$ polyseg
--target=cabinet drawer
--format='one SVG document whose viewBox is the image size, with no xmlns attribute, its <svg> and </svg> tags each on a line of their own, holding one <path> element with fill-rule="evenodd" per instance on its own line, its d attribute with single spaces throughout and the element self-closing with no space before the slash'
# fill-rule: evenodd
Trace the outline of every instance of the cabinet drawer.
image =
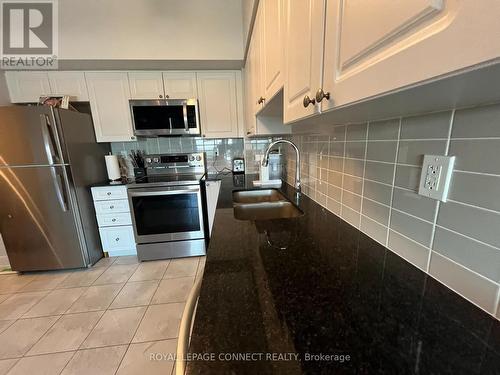
<svg viewBox="0 0 500 375">
<path fill-rule="evenodd" d="M 99 227 L 119 226 L 128 225 L 132 224 L 131 214 L 128 212 L 118 213 L 117 211 L 116 213 L 102 214 L 97 214 L 97 219 Z"/>
<path fill-rule="evenodd" d="M 123 213 L 130 212 L 128 200 L 126 199 L 119 200 L 97 201 L 94 202 L 96 212 L 98 215 L 101 214 L 118 213 L 122 212 Z"/>
<path fill-rule="evenodd" d="M 136 247 L 133 230 L 133 226 L 123 226 L 119 227 L 111 227 L 99 228 L 103 250 L 109 252 L 126 250 L 135 249 Z"/>
<path fill-rule="evenodd" d="M 93 198 L 96 201 L 104 200 L 127 199 L 127 190 L 126 186 L 107 186 L 105 187 L 94 187 L 91 189 Z"/>
</svg>

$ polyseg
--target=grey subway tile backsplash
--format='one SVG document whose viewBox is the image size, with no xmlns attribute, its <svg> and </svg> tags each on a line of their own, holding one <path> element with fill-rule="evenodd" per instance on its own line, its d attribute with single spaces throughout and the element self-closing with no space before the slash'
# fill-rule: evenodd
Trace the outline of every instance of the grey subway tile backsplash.
<svg viewBox="0 0 500 375">
<path fill-rule="evenodd" d="M 367 123 L 362 123 L 364 124 L 357 124 L 347 125 L 346 130 L 346 141 L 353 141 L 366 140 L 367 132 Z"/>
<path fill-rule="evenodd" d="M 467 298 L 488 312 L 494 315 L 496 308 L 496 298 L 498 290 L 498 284 L 492 282 L 451 261 L 437 253 L 433 252 L 431 258 L 429 272 L 432 276 L 439 280 L 449 287 Z"/>
<path fill-rule="evenodd" d="M 343 172 L 344 160 L 344 159 L 340 157 L 330 156 L 329 159 L 329 169 L 341 172 Z"/>
<path fill-rule="evenodd" d="M 370 218 L 375 221 L 386 226 L 388 225 L 389 216 L 390 212 L 390 208 L 389 207 L 370 200 L 365 198 L 363 200 L 362 213 Z"/>
<path fill-rule="evenodd" d="M 432 224 L 398 211 L 392 209 L 391 214 L 390 224 L 390 228 L 419 243 L 427 247 L 431 246 L 430 245 L 433 225 Z"/>
<path fill-rule="evenodd" d="M 449 202 L 441 204 L 438 216 L 437 224 L 444 227 L 466 235 L 496 247 L 500 247 L 500 213 L 489 211 L 482 209 L 463 205 L 459 203 Z M 498 266 L 500 272 L 500 262 Z"/>
<path fill-rule="evenodd" d="M 494 281 L 500 282 L 500 250 L 483 244 L 443 228 L 437 227 L 433 246 L 433 250 L 441 254 Z"/>
<path fill-rule="evenodd" d="M 364 161 L 355 159 L 350 159 L 346 158 L 344 161 L 344 173 L 360 177 L 362 177 L 364 172 Z"/>
<path fill-rule="evenodd" d="M 344 155 L 344 150 L 345 142 L 335 142 L 337 141 L 330 143 L 329 154 L 331 156 L 338 156 L 343 157 Z"/>
<path fill-rule="evenodd" d="M 370 180 L 388 184 L 392 184 L 393 180 L 394 170 L 395 166 L 394 164 L 390 164 L 377 162 L 367 161 L 365 171 L 365 178 Z"/>
<path fill-rule="evenodd" d="M 362 178 L 348 175 L 344 176 L 343 184 L 343 188 L 347 190 L 355 193 L 361 195 L 363 182 Z"/>
<path fill-rule="evenodd" d="M 342 197 L 342 203 L 345 205 L 358 212 L 360 212 L 361 206 L 361 196 L 352 193 L 346 190 L 344 190 Z"/>
<path fill-rule="evenodd" d="M 389 230 L 389 235 L 387 247 L 402 257 L 422 270 L 426 270 L 430 249 L 424 246 L 418 244 L 391 230 Z"/>
<path fill-rule="evenodd" d="M 397 145 L 397 141 L 378 141 L 374 142 L 368 142 L 367 147 L 367 152 L 366 159 L 369 160 L 376 161 L 389 162 L 394 163 L 396 155 Z"/>
<path fill-rule="evenodd" d="M 245 155 L 245 148 L 243 138 L 219 139 L 207 139 L 199 137 L 160 137 L 158 138 L 141 138 L 134 142 L 119 142 L 111 143 L 112 154 L 130 153 L 131 150 L 143 150 L 146 154 L 167 153 L 190 152 L 205 152 L 207 157 L 207 167 L 209 172 L 215 172 L 224 168 L 230 168 L 233 157 L 247 157 L 250 155 Z M 252 160 L 247 160 L 247 167 L 252 165 Z M 214 156 L 216 148 L 218 151 L 218 156 Z"/>
<path fill-rule="evenodd" d="M 345 152 L 345 157 L 350 158 L 360 159 L 364 159 L 365 156 L 366 142 L 362 141 L 363 142 L 348 142 L 346 143 Z"/>
<path fill-rule="evenodd" d="M 340 125 L 342 126 L 335 126 L 331 127 L 331 130 L 329 134 L 330 138 L 330 141 L 345 141 L 345 125 Z"/>
<path fill-rule="evenodd" d="M 498 161 L 500 146 L 500 139 L 482 139 L 456 140 L 452 139 L 450 147 L 449 155 L 456 156 L 455 169 L 460 170 L 494 174 L 500 174 L 500 163 L 494 161 Z"/>
<path fill-rule="evenodd" d="M 362 231 L 380 243 L 384 245 L 386 244 L 387 234 L 388 229 L 386 226 L 382 225 L 375 221 L 365 216 L 361 216 L 360 229 Z"/>
<path fill-rule="evenodd" d="M 395 181 L 394 185 L 402 188 L 409 189 L 414 191 L 418 191 L 419 179 L 420 181 L 421 168 L 417 167 L 397 165 L 396 170 Z"/>
<path fill-rule="evenodd" d="M 451 138 L 470 138 L 493 137 L 500 137 L 500 104 L 493 104 L 495 105 L 484 106 L 460 110 L 456 110 Z"/>
<path fill-rule="evenodd" d="M 432 139 L 447 138 L 448 136 L 452 112 L 453 111 L 446 111 L 403 118 L 401 124 L 401 139 Z"/>
<path fill-rule="evenodd" d="M 452 109 L 440 112 L 343 126 L 307 125 L 307 129 L 296 130 L 299 125 L 294 126 L 294 134 L 286 137 L 298 144 L 302 157 L 303 192 L 349 223 L 486 310 L 500 318 L 495 299 L 500 290 L 500 194 L 500 103 L 467 109 Z M 417 195 L 423 154 L 447 154 L 457 157 L 447 204 Z M 286 179 L 293 183 L 295 155 L 286 151 Z M 248 140 L 245 145 L 245 151 L 257 149 L 248 146 Z M 263 139 L 261 147 L 265 148 L 267 140 Z"/>
<path fill-rule="evenodd" d="M 447 141 L 443 140 L 414 140 L 412 141 L 400 141 L 398 153 L 397 162 L 403 164 L 407 164 L 417 166 L 421 166 L 423 161 L 424 154 L 437 155 L 444 155 L 446 151 L 446 145 Z"/>
<path fill-rule="evenodd" d="M 386 205 L 390 205 L 391 201 L 392 187 L 387 185 L 382 184 L 374 181 L 364 180 L 364 189 L 363 196 L 381 203 Z"/>
<path fill-rule="evenodd" d="M 498 199 L 500 190 L 500 176 L 485 175 L 454 171 L 448 198 L 450 199 L 480 207 L 500 211 L 500 199 Z M 477 191 L 480 186 L 480 190 L 478 194 L 471 193 Z"/>
<path fill-rule="evenodd" d="M 360 218 L 360 213 L 348 207 L 349 206 L 342 205 L 341 210 L 341 217 L 346 221 L 353 226 L 357 228 L 359 228 Z"/>
<path fill-rule="evenodd" d="M 394 188 L 392 206 L 394 209 L 400 210 L 428 221 L 433 221 L 437 207 L 437 201 L 417 194 L 415 192 L 397 188 Z"/>
<path fill-rule="evenodd" d="M 370 122 L 368 126 L 368 140 L 398 140 L 399 127 L 400 119 L 392 119 L 390 120 L 374 122 Z"/>
</svg>

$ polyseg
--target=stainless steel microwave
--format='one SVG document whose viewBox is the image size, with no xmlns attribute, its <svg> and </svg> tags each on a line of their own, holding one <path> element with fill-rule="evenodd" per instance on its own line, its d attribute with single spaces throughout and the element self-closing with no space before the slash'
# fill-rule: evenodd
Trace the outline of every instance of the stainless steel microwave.
<svg viewBox="0 0 500 375">
<path fill-rule="evenodd" d="M 201 135 L 200 129 L 198 105 L 197 99 L 153 99 L 151 100 L 129 100 L 134 130 L 134 135 L 139 136 L 148 137 L 176 135 Z"/>
</svg>

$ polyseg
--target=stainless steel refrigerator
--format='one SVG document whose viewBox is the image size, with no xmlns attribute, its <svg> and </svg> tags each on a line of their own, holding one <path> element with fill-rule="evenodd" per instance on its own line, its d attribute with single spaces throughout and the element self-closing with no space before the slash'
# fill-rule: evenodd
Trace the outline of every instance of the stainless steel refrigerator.
<svg viewBox="0 0 500 375">
<path fill-rule="evenodd" d="M 0 229 L 12 269 L 18 271 L 53 270 L 85 267 L 94 263 L 102 257 L 102 252 L 89 185 L 107 180 L 104 157 L 109 150 L 109 144 L 96 144 L 94 129 L 89 115 L 72 111 L 42 106 L 0 106 Z"/>
</svg>

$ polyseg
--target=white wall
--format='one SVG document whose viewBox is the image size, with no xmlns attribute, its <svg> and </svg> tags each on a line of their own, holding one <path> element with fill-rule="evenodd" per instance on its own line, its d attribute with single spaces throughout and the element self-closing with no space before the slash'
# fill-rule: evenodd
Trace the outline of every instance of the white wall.
<svg viewBox="0 0 500 375">
<path fill-rule="evenodd" d="M 243 60 L 243 41 L 241 0 L 113 0 L 59 0 L 59 59 L 129 59 L 188 60 Z"/>
<path fill-rule="evenodd" d="M 10 103 L 10 97 L 9 99 L 8 89 L 6 84 L 4 71 L 0 71 L 0 106 L 5 105 L 9 105 Z M 1 249 L 1 240 L 0 242 L 0 251 Z"/>
</svg>

